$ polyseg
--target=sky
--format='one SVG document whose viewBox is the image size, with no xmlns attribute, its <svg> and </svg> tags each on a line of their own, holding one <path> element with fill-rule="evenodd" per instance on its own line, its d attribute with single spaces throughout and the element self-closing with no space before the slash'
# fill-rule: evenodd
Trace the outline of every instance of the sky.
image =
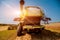
<svg viewBox="0 0 60 40">
<path fill-rule="evenodd" d="M 25 5 L 23 6 L 38 6 L 42 8 L 46 16 L 51 18 L 52 19 L 51 22 L 60 22 L 60 0 L 25 0 Z M 19 11 L 19 0 L 0 0 L 0 23 L 18 23 L 12 20 L 15 19 L 13 18 L 18 17 Z"/>
</svg>

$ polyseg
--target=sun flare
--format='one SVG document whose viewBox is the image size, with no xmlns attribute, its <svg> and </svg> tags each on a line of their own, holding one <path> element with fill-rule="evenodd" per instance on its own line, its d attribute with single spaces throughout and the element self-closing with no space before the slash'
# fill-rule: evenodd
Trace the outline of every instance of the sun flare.
<svg viewBox="0 0 60 40">
<path fill-rule="evenodd" d="M 20 17 L 21 12 L 19 11 L 15 11 L 15 14 L 18 16 L 16 17 Z"/>
</svg>

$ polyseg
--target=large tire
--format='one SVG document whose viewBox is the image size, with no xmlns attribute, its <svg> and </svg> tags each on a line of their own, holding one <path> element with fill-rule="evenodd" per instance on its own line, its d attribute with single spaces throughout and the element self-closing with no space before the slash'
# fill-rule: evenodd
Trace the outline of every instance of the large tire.
<svg viewBox="0 0 60 40">
<path fill-rule="evenodd" d="M 19 25 L 17 29 L 17 36 L 21 36 L 22 35 L 23 27 L 22 25 Z"/>
</svg>

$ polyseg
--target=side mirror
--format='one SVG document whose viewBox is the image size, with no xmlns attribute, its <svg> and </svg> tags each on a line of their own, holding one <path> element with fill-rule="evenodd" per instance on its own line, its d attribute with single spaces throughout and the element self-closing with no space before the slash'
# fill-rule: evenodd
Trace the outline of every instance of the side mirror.
<svg viewBox="0 0 60 40">
<path fill-rule="evenodd" d="M 20 18 L 14 18 L 13 21 L 20 21 L 22 19 Z"/>
</svg>

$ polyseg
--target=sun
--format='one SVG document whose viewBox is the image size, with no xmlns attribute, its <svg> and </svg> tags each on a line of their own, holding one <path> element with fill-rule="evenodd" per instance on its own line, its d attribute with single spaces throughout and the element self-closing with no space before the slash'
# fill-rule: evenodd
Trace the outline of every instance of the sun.
<svg viewBox="0 0 60 40">
<path fill-rule="evenodd" d="M 19 17 L 20 17 L 21 12 L 19 11 L 15 11 L 16 16 Z"/>
<path fill-rule="evenodd" d="M 22 10 L 15 10 L 14 12 L 17 18 L 18 17 L 22 17 L 27 15 L 26 10 L 20 11 Z"/>
</svg>

